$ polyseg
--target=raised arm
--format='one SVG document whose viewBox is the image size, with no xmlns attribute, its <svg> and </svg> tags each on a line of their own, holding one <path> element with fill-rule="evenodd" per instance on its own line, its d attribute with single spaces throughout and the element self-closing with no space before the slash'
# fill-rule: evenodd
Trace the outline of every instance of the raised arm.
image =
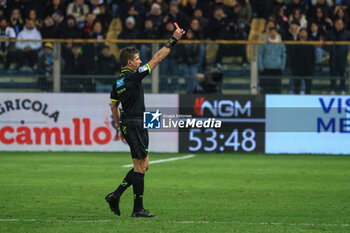
<svg viewBox="0 0 350 233">
<path fill-rule="evenodd" d="M 172 38 L 170 38 L 168 42 L 158 51 L 156 53 L 153 57 L 148 63 L 152 71 L 163 59 L 165 59 L 170 52 L 172 47 L 176 44 L 178 40 L 180 40 L 185 33 L 186 32 L 182 29 L 176 29 L 173 34 Z"/>
</svg>

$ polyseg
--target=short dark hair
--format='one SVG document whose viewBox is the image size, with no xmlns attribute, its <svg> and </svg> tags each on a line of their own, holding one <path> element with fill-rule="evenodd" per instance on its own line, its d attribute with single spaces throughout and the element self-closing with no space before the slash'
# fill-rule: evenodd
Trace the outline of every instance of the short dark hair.
<svg viewBox="0 0 350 233">
<path fill-rule="evenodd" d="M 133 60 L 136 54 L 140 53 L 139 52 L 136 48 L 132 47 L 125 47 L 127 48 L 123 48 L 120 53 L 120 58 L 121 66 L 123 67 L 127 65 L 129 60 Z"/>
<path fill-rule="evenodd" d="M 299 26 L 300 26 L 300 22 L 296 20 L 294 20 L 289 24 L 295 24 Z"/>
</svg>

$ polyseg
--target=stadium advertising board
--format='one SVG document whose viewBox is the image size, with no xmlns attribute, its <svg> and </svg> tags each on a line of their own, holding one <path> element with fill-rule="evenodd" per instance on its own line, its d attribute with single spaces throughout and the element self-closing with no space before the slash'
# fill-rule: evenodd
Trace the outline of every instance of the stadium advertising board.
<svg viewBox="0 0 350 233">
<path fill-rule="evenodd" d="M 337 96 L 311 95 L 307 96 L 293 95 L 266 95 L 266 153 L 316 153 L 339 154 L 350 154 L 350 148 L 349 144 L 350 140 L 350 96 Z"/>
<path fill-rule="evenodd" d="M 179 151 L 182 152 L 255 152 L 264 152 L 265 138 L 264 132 L 265 126 L 265 96 L 249 96 L 221 95 L 180 95 L 180 99 L 179 114 L 189 116 L 198 120 L 209 121 L 222 121 L 221 127 L 201 127 L 179 128 Z"/>
<path fill-rule="evenodd" d="M 121 151 L 129 151 L 128 146 L 122 143 L 111 114 L 110 107 L 109 94 L 68 94 L 64 93 L 56 94 L 34 94 L 2 93 L 0 96 L 0 151 L 108 151 L 112 152 Z M 150 132 L 150 144 L 149 148 L 151 152 L 178 152 L 178 131 L 168 132 L 165 138 L 164 133 Z M 178 95 L 145 95 L 146 108 L 159 108 L 166 107 L 177 111 L 178 103 Z"/>
</svg>

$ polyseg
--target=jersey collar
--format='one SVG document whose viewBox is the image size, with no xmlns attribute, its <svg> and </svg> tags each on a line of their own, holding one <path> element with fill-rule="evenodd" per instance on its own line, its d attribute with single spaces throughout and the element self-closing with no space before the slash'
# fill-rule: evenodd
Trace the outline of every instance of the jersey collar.
<svg viewBox="0 0 350 233">
<path fill-rule="evenodd" d="M 127 72 L 131 72 L 135 73 L 137 70 L 138 69 L 132 70 L 127 68 L 123 68 L 121 71 L 121 73 Z"/>
</svg>

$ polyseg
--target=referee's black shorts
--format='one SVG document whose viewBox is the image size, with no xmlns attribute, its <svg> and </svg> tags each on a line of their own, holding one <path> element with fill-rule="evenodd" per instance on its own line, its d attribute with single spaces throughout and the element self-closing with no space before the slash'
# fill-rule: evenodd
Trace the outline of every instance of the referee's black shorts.
<svg viewBox="0 0 350 233">
<path fill-rule="evenodd" d="M 148 147 L 149 143 L 148 130 L 143 128 L 143 120 L 141 119 L 123 119 L 121 125 L 121 129 L 124 136 L 130 148 L 131 154 L 133 159 L 143 159 L 147 157 L 148 153 Z"/>
</svg>

